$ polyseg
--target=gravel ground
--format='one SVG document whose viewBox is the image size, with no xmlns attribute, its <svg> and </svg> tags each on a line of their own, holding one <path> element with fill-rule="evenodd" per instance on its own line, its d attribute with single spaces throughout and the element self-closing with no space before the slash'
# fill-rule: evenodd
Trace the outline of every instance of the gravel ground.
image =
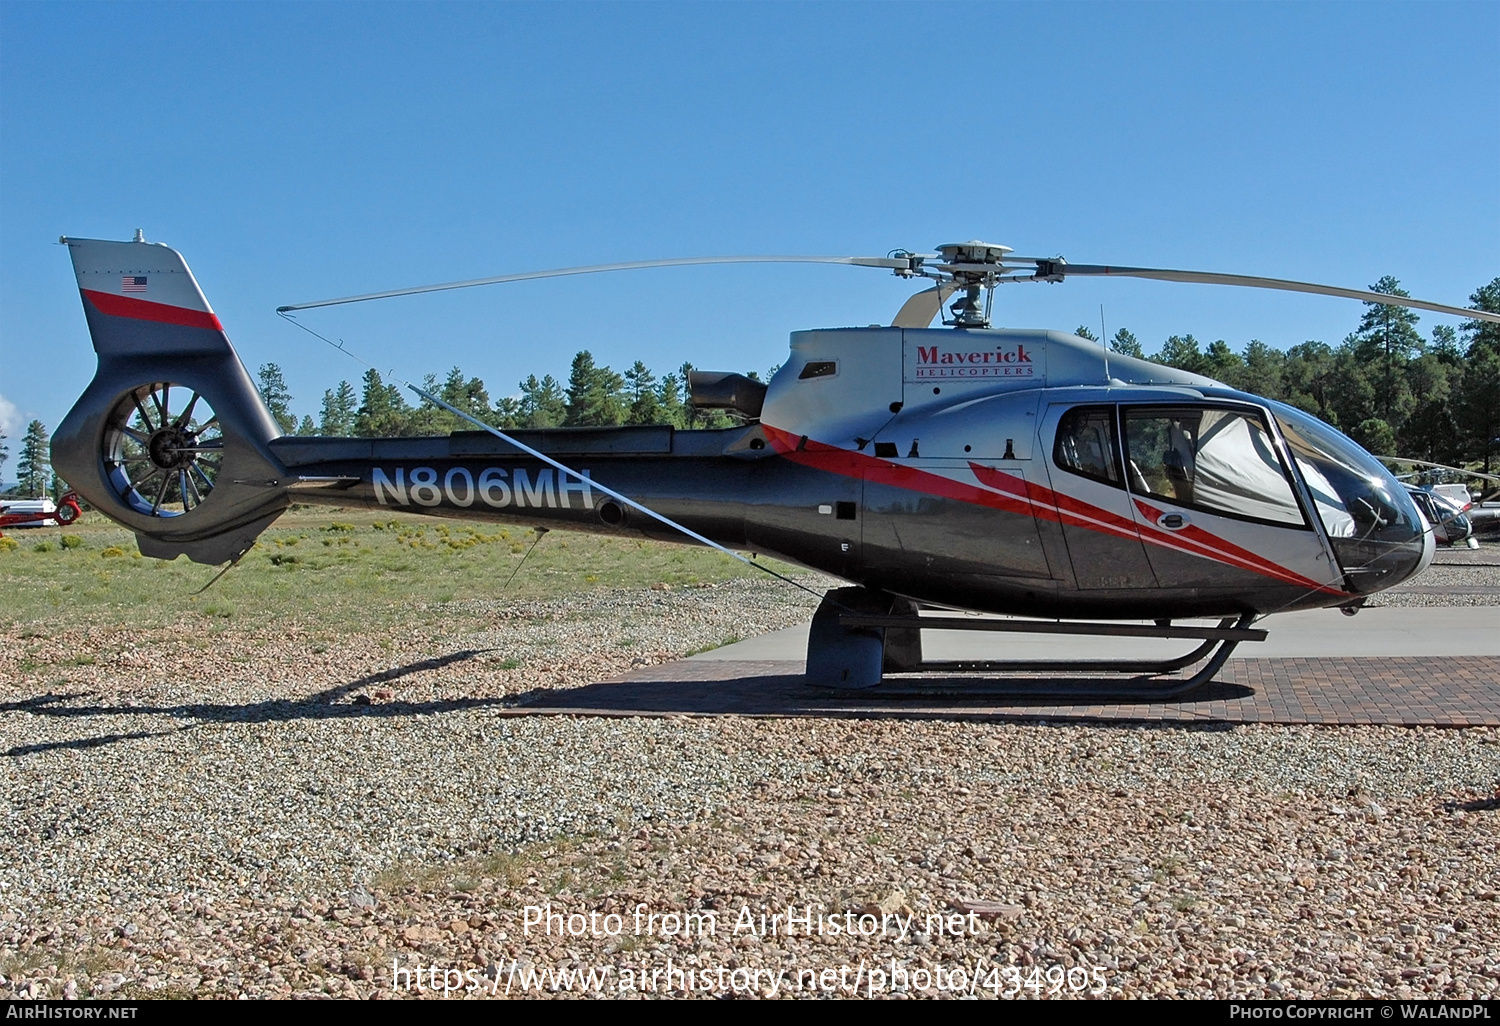
<svg viewBox="0 0 1500 1026">
<path fill-rule="evenodd" d="M 516 717 L 508 697 L 539 688 L 566 688 L 807 619 L 813 600 L 774 582 L 738 581 L 707 588 L 618 592 L 489 609 L 494 629 L 466 636 L 352 636 L 331 649 L 313 641 L 314 623 L 202 636 L 199 621 L 151 631 L 68 625 L 43 637 L 15 628 L 0 632 L 0 977 L 0 997 L 406 995 L 594 992 L 627 993 L 1045 996 L 1492 997 L 1500 993 L 1500 731 L 1375 728 L 1173 727 L 875 720 Z M 1453 568 L 1454 588 L 1494 585 L 1496 569 Z M 1492 548 L 1462 559 L 1500 563 Z"/>
<path fill-rule="evenodd" d="M 1500 605 L 1500 545 L 1490 543 L 1476 550 L 1462 548 L 1438 550 L 1432 565 L 1416 578 L 1372 598 L 1369 607 L 1430 606 L 1485 606 Z"/>
</svg>

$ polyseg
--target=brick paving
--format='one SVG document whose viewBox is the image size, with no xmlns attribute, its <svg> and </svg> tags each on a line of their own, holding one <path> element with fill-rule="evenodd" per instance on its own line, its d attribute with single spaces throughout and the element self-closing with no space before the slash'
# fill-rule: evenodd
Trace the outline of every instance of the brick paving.
<svg viewBox="0 0 1500 1026">
<path fill-rule="evenodd" d="M 1000 694 L 954 695 L 955 687 L 994 688 L 999 679 L 969 676 L 941 678 L 895 677 L 868 692 L 836 692 L 805 685 L 800 661 L 685 660 L 637 670 L 621 678 L 572 689 L 532 691 L 506 712 L 510 715 L 688 716 L 739 715 L 790 717 L 873 717 L 1428 726 L 1455 727 L 1500 726 L 1500 657 L 1487 657 L 1297 658 L 1231 660 L 1210 685 L 1180 699 L 1110 701 L 1093 693 L 1069 697 L 1016 697 Z M 1061 687 L 1098 688 L 1102 680 L 1056 681 Z"/>
</svg>

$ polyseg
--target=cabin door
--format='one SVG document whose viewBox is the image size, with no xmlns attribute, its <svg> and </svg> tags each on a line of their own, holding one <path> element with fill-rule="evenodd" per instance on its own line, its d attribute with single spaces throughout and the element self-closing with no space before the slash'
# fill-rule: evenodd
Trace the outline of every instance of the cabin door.
<svg viewBox="0 0 1500 1026">
<path fill-rule="evenodd" d="M 1125 484 L 1115 405 L 1068 406 L 1052 405 L 1041 425 L 1040 441 L 1052 487 L 1050 498 L 1063 532 L 1077 587 L 1081 590 L 1127 590 L 1153 588 L 1157 582 L 1136 525 Z"/>
</svg>

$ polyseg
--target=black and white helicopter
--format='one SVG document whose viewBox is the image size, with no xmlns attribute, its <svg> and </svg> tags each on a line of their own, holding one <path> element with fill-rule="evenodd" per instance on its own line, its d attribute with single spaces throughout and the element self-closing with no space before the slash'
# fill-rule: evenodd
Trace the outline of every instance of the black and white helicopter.
<svg viewBox="0 0 1500 1026">
<path fill-rule="evenodd" d="M 97 375 L 53 437 L 53 466 L 95 508 L 136 533 L 143 555 L 218 564 L 238 559 L 293 500 L 696 542 L 772 555 L 852 582 L 827 594 L 809 634 L 809 682 L 858 689 L 899 671 L 1108 670 L 1158 676 L 1201 663 L 1198 673 L 1142 685 L 1156 694 L 1180 693 L 1211 680 L 1237 643 L 1267 636 L 1250 624 L 1268 613 L 1314 607 L 1358 608 L 1368 596 L 1418 574 L 1433 559 L 1433 531 L 1396 478 L 1353 441 L 1308 414 L 1190 373 L 1109 352 L 1093 341 L 1058 331 L 990 328 L 992 292 L 999 284 L 1111 275 L 1310 292 L 1500 322 L 1497 314 L 1348 289 L 1262 278 L 1013 257 L 1010 248 L 975 241 L 880 257 L 758 257 L 647 261 L 502 276 L 281 307 L 279 313 L 439 290 L 599 271 L 706 263 L 794 261 L 860 265 L 936 282 L 907 301 L 890 326 L 794 331 L 787 360 L 767 384 L 732 373 L 693 373 L 692 404 L 738 412 L 744 425 L 722 430 L 627 427 L 500 431 L 474 420 L 476 430 L 429 438 L 325 438 L 283 436 L 181 255 L 138 234 L 131 243 L 66 238 L 98 360 Z M 1193 639 L 1201 644 L 1182 658 L 1162 662 L 934 664 L 921 658 L 922 627 Z M 1018 619 L 931 615 L 932 609 L 1004 614 Z M 1216 628 L 1171 623 L 1178 618 L 1222 618 Z"/>
</svg>

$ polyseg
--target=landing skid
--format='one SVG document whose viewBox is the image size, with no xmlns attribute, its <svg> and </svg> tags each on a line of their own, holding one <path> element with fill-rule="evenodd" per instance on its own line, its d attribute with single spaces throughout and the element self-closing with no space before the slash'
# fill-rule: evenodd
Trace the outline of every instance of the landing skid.
<svg viewBox="0 0 1500 1026">
<path fill-rule="evenodd" d="M 1223 618 L 1217 627 L 1127 625 L 1106 623 L 975 619 L 968 617 L 919 617 L 910 602 L 860 588 L 830 590 L 815 615 L 809 635 L 807 681 L 813 686 L 862 691 L 885 697 L 955 695 L 1037 697 L 1094 697 L 1118 700 L 1161 699 L 1185 695 L 1211 682 L 1240 642 L 1265 640 L 1268 632 L 1249 628 L 1254 614 Z M 1200 640 L 1200 645 L 1184 655 L 1164 660 L 923 661 L 920 631 L 924 629 Z M 950 678 L 965 674 L 1056 674 L 1081 672 L 1130 675 L 1117 683 L 1092 679 L 1069 681 L 1029 677 L 956 683 Z M 1201 662 L 1202 666 L 1188 678 L 1153 679 Z M 885 681 L 885 674 L 901 675 Z"/>
</svg>

